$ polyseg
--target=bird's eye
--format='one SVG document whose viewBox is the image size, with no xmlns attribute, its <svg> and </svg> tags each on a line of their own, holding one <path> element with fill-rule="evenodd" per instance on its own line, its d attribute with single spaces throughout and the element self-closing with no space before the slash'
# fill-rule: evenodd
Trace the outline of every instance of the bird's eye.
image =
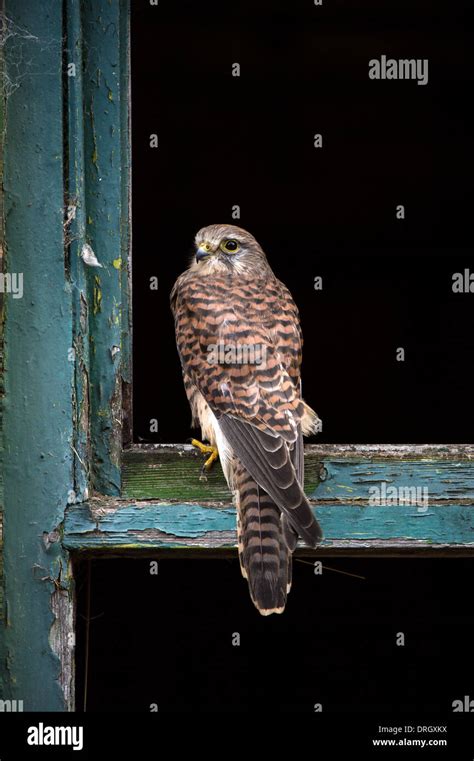
<svg viewBox="0 0 474 761">
<path fill-rule="evenodd" d="M 225 240 L 221 245 L 222 250 L 225 252 L 230 253 L 234 253 L 238 250 L 239 246 L 237 241 L 232 239 L 228 239 L 230 240 Z"/>
</svg>

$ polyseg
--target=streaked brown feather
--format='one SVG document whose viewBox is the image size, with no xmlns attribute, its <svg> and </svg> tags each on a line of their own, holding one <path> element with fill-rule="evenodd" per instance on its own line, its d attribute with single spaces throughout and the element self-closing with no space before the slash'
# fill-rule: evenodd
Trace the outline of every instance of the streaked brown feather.
<svg viewBox="0 0 474 761">
<path fill-rule="evenodd" d="M 259 609 L 279 609 L 286 599 L 286 590 L 291 582 L 291 555 L 299 535 L 312 546 L 321 539 L 321 531 L 303 491 L 303 454 L 302 433 L 314 430 L 317 417 L 301 398 L 300 370 L 302 358 L 302 337 L 297 308 L 289 291 L 274 275 L 261 248 L 250 234 L 234 226 L 218 225 L 199 231 L 196 240 L 211 240 L 218 253 L 201 265 L 194 263 L 177 279 L 171 295 L 171 304 L 175 320 L 177 343 L 182 365 L 186 392 L 194 414 L 208 437 L 217 438 L 216 424 L 233 452 L 225 468 L 229 481 L 237 491 L 239 546 L 242 570 L 249 580 L 252 598 Z M 260 346 L 265 356 L 265 363 L 219 364 L 209 360 L 211 345 L 239 345 Z M 244 254 L 231 260 L 222 257 L 218 250 L 220 236 L 237 237 Z M 256 541 L 255 525 L 266 522 L 273 526 L 264 543 Z M 246 488 L 252 492 L 251 499 L 242 500 Z"/>
</svg>

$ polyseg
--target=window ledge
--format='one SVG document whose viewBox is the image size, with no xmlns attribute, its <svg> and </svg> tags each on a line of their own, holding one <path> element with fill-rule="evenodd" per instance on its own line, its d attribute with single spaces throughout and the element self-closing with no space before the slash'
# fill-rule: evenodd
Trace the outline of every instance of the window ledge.
<svg viewBox="0 0 474 761">
<path fill-rule="evenodd" d="M 356 554 L 360 552 L 386 554 L 470 554 L 474 546 L 474 448 L 470 445 L 391 446 L 383 445 L 339 445 L 335 446 L 309 446 L 305 453 L 306 491 L 323 527 L 325 541 L 315 550 L 301 546 L 299 551 L 312 554 Z M 104 553 L 162 550 L 230 550 L 236 546 L 235 510 L 220 468 L 216 467 L 205 482 L 200 479 L 200 457 L 191 446 L 168 446 L 137 448 L 126 453 L 124 467 L 124 496 L 120 499 L 97 496 L 85 503 L 68 507 L 64 524 L 64 546 L 73 551 Z"/>
</svg>

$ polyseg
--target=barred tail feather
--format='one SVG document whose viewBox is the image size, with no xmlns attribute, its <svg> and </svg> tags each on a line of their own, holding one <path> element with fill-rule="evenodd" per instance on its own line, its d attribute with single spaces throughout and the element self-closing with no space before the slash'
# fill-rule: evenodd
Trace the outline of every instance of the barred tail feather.
<svg viewBox="0 0 474 761">
<path fill-rule="evenodd" d="M 248 580 L 251 599 L 261 614 L 282 613 L 285 607 L 287 595 L 291 581 L 291 556 L 282 530 L 281 511 L 270 497 L 252 478 L 239 462 L 234 465 L 234 485 L 237 497 L 239 557 L 243 576 Z"/>
</svg>

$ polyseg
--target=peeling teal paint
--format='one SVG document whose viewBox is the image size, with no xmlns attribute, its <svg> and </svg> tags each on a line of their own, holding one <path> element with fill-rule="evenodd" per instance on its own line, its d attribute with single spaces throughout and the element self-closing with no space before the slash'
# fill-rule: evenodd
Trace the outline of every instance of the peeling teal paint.
<svg viewBox="0 0 474 761">
<path fill-rule="evenodd" d="M 5 585 L 8 608 L 8 626 L 0 631 L 0 671 L 1 697 L 24 700 L 25 710 L 64 710 L 72 704 L 73 668 L 65 674 L 64 663 L 71 667 L 71 646 L 64 634 L 71 633 L 73 584 L 68 554 L 61 541 L 65 506 L 88 498 L 90 475 L 95 489 L 115 495 L 120 488 L 121 394 L 123 357 L 128 357 L 128 304 L 123 308 L 128 260 L 128 140 L 128 0 L 44 0 L 39 14 L 37 0 L 7 0 L 6 11 L 11 21 L 32 34 L 19 40 L 13 34 L 5 47 L 6 60 L 22 61 L 14 73 L 19 85 L 8 100 L 6 169 L 4 182 L 8 219 L 6 234 L 9 269 L 25 273 L 25 297 L 8 303 L 6 327 L 6 376 L 5 432 L 9 442 L 4 457 L 5 485 Z M 81 256 L 84 244 L 89 244 L 103 268 L 91 267 Z M 76 77 L 65 75 L 62 40 L 66 39 L 68 61 L 76 63 Z M 21 57 L 15 46 L 22 44 Z"/>
<path fill-rule="evenodd" d="M 427 488 L 430 500 L 441 499 L 455 501 L 461 499 L 471 499 L 474 503 L 474 461 L 461 461 L 446 460 L 442 461 L 404 460 L 364 461 L 346 458 L 325 463 L 327 476 L 314 492 L 310 492 L 308 496 L 318 499 L 369 499 L 371 487 L 380 487 L 383 483 L 387 487 L 404 488 Z"/>
<path fill-rule="evenodd" d="M 89 242 L 103 266 L 99 273 L 89 272 L 89 300 L 93 307 L 89 314 L 90 333 L 94 336 L 93 350 L 90 354 L 91 450 L 91 472 L 93 488 L 102 494 L 119 495 L 121 487 L 120 459 L 121 455 L 122 358 L 128 361 L 130 354 L 119 352 L 115 362 L 111 362 L 111 352 L 116 347 L 122 348 L 123 334 L 122 320 L 124 314 L 128 320 L 128 306 L 122 314 L 128 295 L 121 271 L 113 264 L 119 259 L 128 260 L 128 206 L 124 205 L 129 183 L 129 163 L 114 162 L 114 156 L 124 156 L 124 145 L 128 140 L 128 40 L 128 2 L 85 0 L 81 4 L 84 33 L 87 43 L 84 50 L 85 62 L 83 82 L 86 122 L 91 128 L 85 131 L 85 156 L 92 156 L 85 165 L 86 199 L 87 216 L 90 221 Z"/>
<path fill-rule="evenodd" d="M 5 389 L 4 430 L 5 434 L 4 477 L 5 518 L 5 590 L 9 614 L 5 631 L 4 696 L 24 701 L 25 711 L 64 710 L 67 702 L 59 681 L 61 664 L 50 644 L 50 632 L 55 619 L 50 607 L 61 570 L 67 568 L 67 555 L 59 541 L 45 543 L 44 536 L 52 535 L 61 523 L 73 481 L 73 451 L 72 408 L 73 366 L 67 354 L 72 345 L 72 315 L 71 292 L 66 286 L 63 231 L 64 213 L 62 106 L 62 2 L 44 0 L 39 14 L 36 0 L 7 0 L 5 11 L 12 22 L 32 34 L 19 40 L 14 34 L 5 43 L 6 66 L 13 60 L 18 85 L 7 100 L 4 184 L 8 270 L 24 273 L 24 298 L 7 299 L 5 329 Z M 68 580 L 63 571 L 61 583 L 69 595 Z"/>
<path fill-rule="evenodd" d="M 217 547 L 235 546 L 237 541 L 235 509 L 231 506 L 221 507 L 190 504 L 134 504 L 123 504 L 114 510 L 106 509 L 97 514 L 88 505 L 74 506 L 68 509 L 65 522 L 64 545 L 71 550 L 119 550 L 132 545 L 136 548 Z M 409 541 L 426 545 L 463 545 L 468 549 L 474 547 L 474 511 L 472 506 L 450 504 L 431 506 L 428 511 L 422 513 L 415 504 L 393 507 L 341 505 L 320 505 L 314 508 L 324 531 L 324 540 L 321 547 L 344 547 L 348 542 L 373 540 L 397 542 L 401 545 Z M 398 529 L 394 536 L 394 525 Z"/>
</svg>

